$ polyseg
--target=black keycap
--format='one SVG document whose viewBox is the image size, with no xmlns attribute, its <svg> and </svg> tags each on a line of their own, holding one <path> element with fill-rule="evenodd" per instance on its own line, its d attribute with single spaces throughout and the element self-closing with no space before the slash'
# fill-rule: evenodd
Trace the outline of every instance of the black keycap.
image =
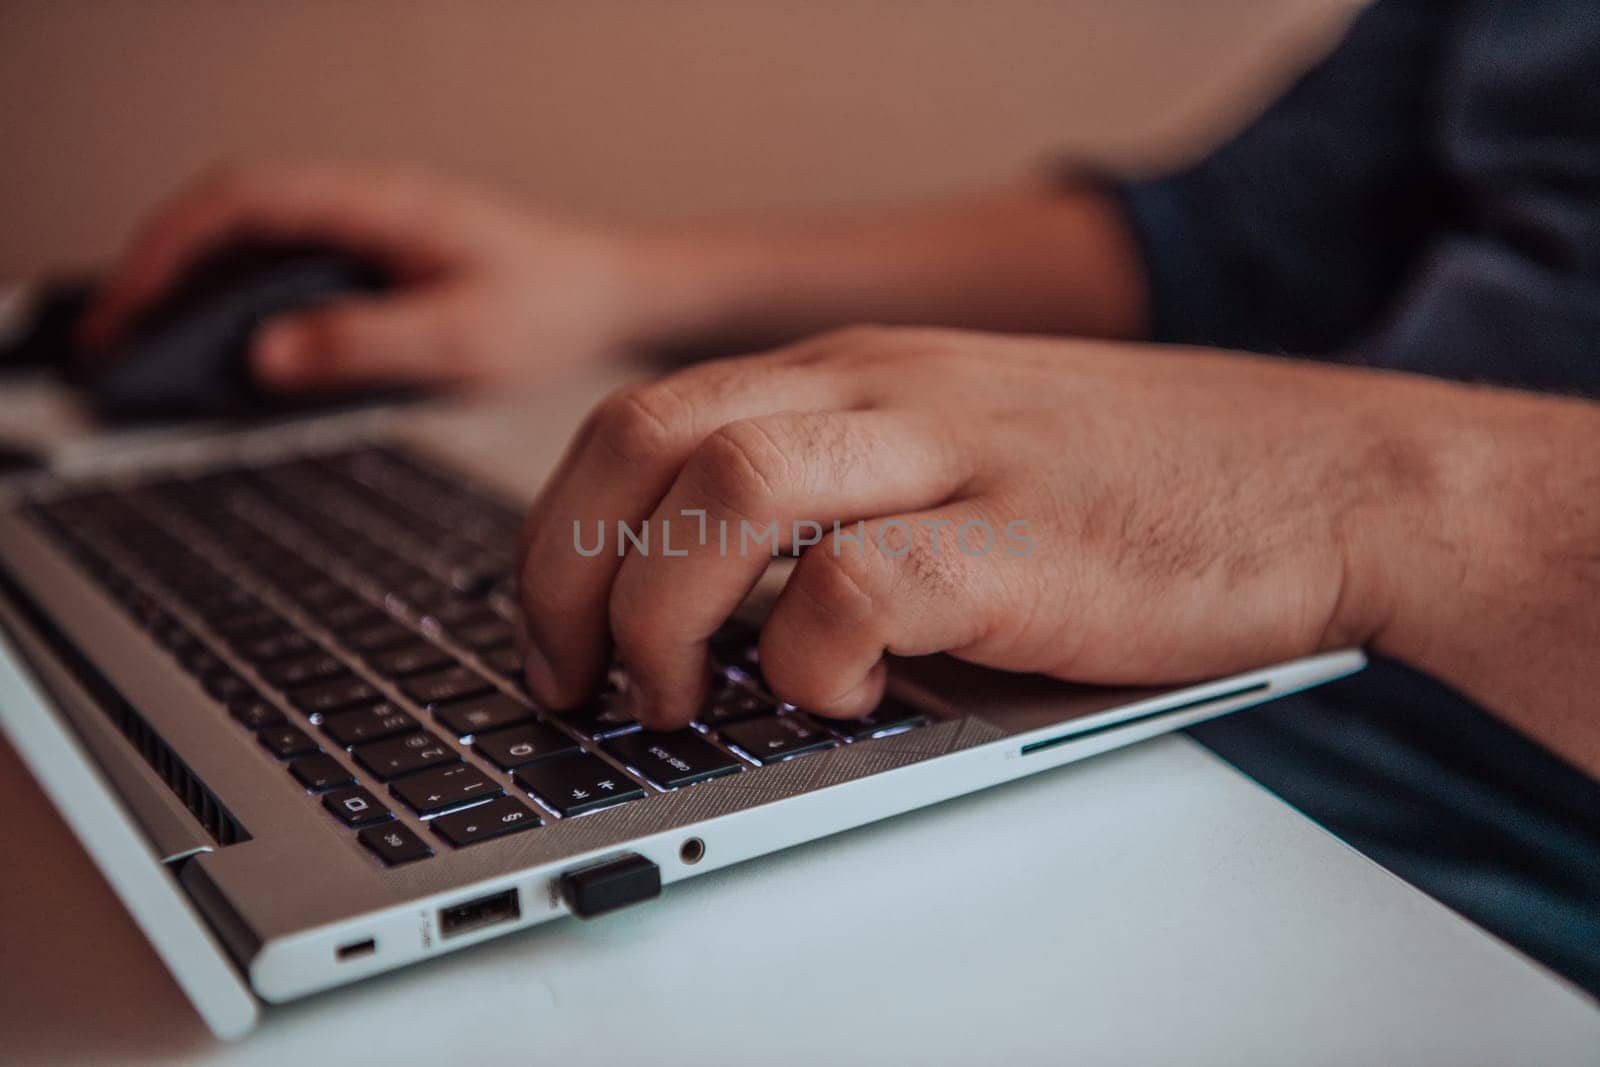
<svg viewBox="0 0 1600 1067">
<path fill-rule="evenodd" d="M 436 770 L 426 771 L 391 785 L 390 791 L 420 815 L 430 815 L 499 794 L 502 789 L 478 768 L 459 763 Z"/>
<path fill-rule="evenodd" d="M 771 713 L 777 709 L 777 702 L 743 685 L 724 685 L 713 695 L 699 717 L 702 722 L 715 727 Z"/>
<path fill-rule="evenodd" d="M 354 675 L 350 675 L 292 691 L 288 695 L 289 701 L 306 714 L 326 714 L 358 704 L 369 703 L 379 698 L 380 694 L 372 685 Z"/>
<path fill-rule="evenodd" d="M 227 704 L 251 696 L 255 691 L 249 683 L 232 671 L 225 668 L 202 679 L 202 685 L 211 696 Z"/>
<path fill-rule="evenodd" d="M 197 582 L 205 583 L 201 587 L 204 591 L 188 598 L 189 606 L 209 622 L 223 621 L 260 608 L 261 604 L 259 600 L 244 590 L 230 584 L 225 588 L 217 589 L 212 584 L 216 582 L 228 583 L 228 579 L 213 570 L 206 568 L 185 576 L 184 582 L 191 578 Z"/>
<path fill-rule="evenodd" d="M 800 713 L 767 716 L 731 724 L 720 729 L 721 737 L 761 763 L 770 763 L 836 746 L 838 742 L 811 717 Z"/>
<path fill-rule="evenodd" d="M 457 757 L 454 751 L 427 732 L 420 731 L 400 736 L 356 747 L 351 751 L 357 761 L 381 780 L 386 781 L 436 765 L 455 761 Z"/>
<path fill-rule="evenodd" d="M 341 820 L 345 825 L 353 827 L 364 826 L 385 821 L 391 818 L 392 814 L 386 806 L 366 789 L 357 786 L 323 795 L 322 802 L 325 808 Z"/>
<path fill-rule="evenodd" d="M 172 619 L 160 606 L 154 598 L 141 592 L 135 598 L 128 606 L 129 613 L 142 628 L 149 630 L 169 623 Z"/>
<path fill-rule="evenodd" d="M 323 652 L 313 654 L 266 665 L 259 669 L 261 676 L 272 686 L 279 689 L 291 689 L 331 679 L 346 671 L 344 663 L 336 657 Z"/>
<path fill-rule="evenodd" d="M 345 767 L 332 757 L 324 753 L 315 753 L 295 759 L 290 765 L 290 771 L 309 791 L 321 793 L 353 782 L 353 777 Z"/>
<path fill-rule="evenodd" d="M 284 717 L 281 711 L 258 694 L 252 693 L 229 703 L 229 709 L 231 716 L 252 730 L 259 730 L 283 721 Z"/>
<path fill-rule="evenodd" d="M 228 671 L 226 664 L 207 648 L 197 643 L 188 646 L 177 654 L 179 664 L 190 674 L 200 678 Z"/>
<path fill-rule="evenodd" d="M 532 709 L 519 701 L 503 693 L 496 692 L 488 695 L 436 706 L 433 710 L 437 719 L 460 736 L 497 729 L 534 718 Z"/>
<path fill-rule="evenodd" d="M 429 610 L 427 617 L 446 630 L 451 630 L 492 621 L 499 617 L 479 600 L 475 599 L 452 599 L 433 607 Z"/>
<path fill-rule="evenodd" d="M 841 736 L 854 740 L 861 740 L 889 732 L 897 732 L 924 724 L 928 721 L 925 714 L 895 700 L 887 698 L 878 708 L 864 718 L 848 720 L 829 720 L 828 727 Z"/>
<path fill-rule="evenodd" d="M 343 634 L 344 639 L 351 648 L 360 653 L 367 654 L 378 652 L 411 642 L 417 637 L 412 629 L 392 620 L 381 619 L 367 626 Z"/>
<path fill-rule="evenodd" d="M 285 759 L 319 750 L 316 742 L 296 726 L 285 724 L 267 728 L 257 734 L 260 743 L 280 759 Z"/>
<path fill-rule="evenodd" d="M 243 642 L 271 636 L 291 631 L 290 624 L 275 612 L 268 608 L 263 607 L 238 614 L 227 619 L 211 623 L 214 630 L 231 644 L 238 645 Z"/>
<path fill-rule="evenodd" d="M 457 666 L 429 674 L 414 677 L 402 683 L 402 690 L 412 699 L 425 706 L 452 701 L 489 692 L 493 687 L 480 675 L 464 667 Z"/>
<path fill-rule="evenodd" d="M 433 855 L 433 850 L 408 827 L 398 821 L 386 825 L 369 827 L 360 831 L 357 836 L 362 843 L 379 857 L 386 866 L 394 866 L 427 858 Z"/>
<path fill-rule="evenodd" d="M 712 658 L 724 667 L 739 671 L 751 677 L 761 678 L 758 647 L 760 634 L 756 628 L 739 620 L 729 620 L 708 642 Z"/>
<path fill-rule="evenodd" d="M 543 821 L 525 804 L 514 797 L 504 796 L 488 803 L 475 806 L 462 811 L 437 817 L 430 821 L 431 828 L 453 846 L 458 848 L 507 834 L 539 826 Z"/>
<path fill-rule="evenodd" d="M 188 650 L 198 646 L 198 639 L 180 623 L 172 621 L 154 630 L 154 635 L 158 643 L 174 656 L 180 656 Z"/>
<path fill-rule="evenodd" d="M 298 602 L 314 612 L 321 608 L 331 607 L 349 602 L 352 597 L 351 591 L 340 582 L 326 577 L 312 580 L 304 584 L 286 588 L 286 592 Z"/>
<path fill-rule="evenodd" d="M 514 777 L 517 785 L 536 794 L 564 817 L 580 815 L 618 803 L 642 798 L 645 792 L 627 776 L 596 756 L 580 752 L 540 761 L 517 771 Z"/>
<path fill-rule="evenodd" d="M 511 644 L 514 639 L 514 630 L 510 623 L 496 617 L 491 620 L 452 630 L 450 634 L 458 643 L 480 652 Z"/>
<path fill-rule="evenodd" d="M 367 656 L 368 661 L 377 671 L 390 678 L 398 678 L 435 670 L 453 663 L 455 658 L 436 646 L 416 640 Z"/>
<path fill-rule="evenodd" d="M 404 604 L 419 613 L 426 613 L 432 606 L 446 602 L 453 596 L 453 592 L 448 586 L 429 576 L 424 576 L 403 585 L 394 590 L 394 594 Z"/>
<path fill-rule="evenodd" d="M 379 702 L 363 708 L 338 712 L 327 717 L 321 724 L 323 731 L 343 747 L 379 740 L 415 730 L 418 724 L 410 714 L 387 702 Z"/>
<path fill-rule="evenodd" d="M 504 770 L 510 770 L 549 756 L 577 749 L 578 745 L 569 736 L 550 726 L 540 723 L 530 723 L 495 732 L 478 735 L 473 748 Z"/>
<path fill-rule="evenodd" d="M 317 650 L 316 644 L 307 634 L 290 630 L 285 632 L 254 638 L 240 642 L 236 647 L 240 656 L 253 664 L 264 664 L 295 657 L 299 657 Z"/>
<path fill-rule="evenodd" d="M 741 764 L 737 759 L 713 745 L 693 729 L 672 732 L 646 731 L 615 738 L 605 743 L 607 751 L 665 788 L 676 788 L 740 770 Z"/>
<path fill-rule="evenodd" d="M 449 584 L 456 593 L 469 597 L 476 597 L 486 595 L 503 575 L 501 567 L 489 565 L 460 565 L 452 568 L 449 574 Z"/>
<path fill-rule="evenodd" d="M 609 738 L 639 730 L 639 725 L 622 707 L 620 701 L 611 698 L 601 697 L 577 709 L 559 714 L 560 719 L 566 724 L 595 739 Z"/>
<path fill-rule="evenodd" d="M 346 603 L 320 609 L 316 614 L 317 621 L 331 631 L 343 636 L 381 623 L 389 619 L 384 613 L 367 602 L 359 600 L 352 600 Z"/>
</svg>

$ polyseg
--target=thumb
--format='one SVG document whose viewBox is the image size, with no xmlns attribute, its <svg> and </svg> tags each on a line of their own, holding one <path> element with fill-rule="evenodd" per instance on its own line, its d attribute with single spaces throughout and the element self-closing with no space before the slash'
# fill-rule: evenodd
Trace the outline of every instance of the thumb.
<svg viewBox="0 0 1600 1067">
<path fill-rule="evenodd" d="M 441 296 L 407 296 L 392 300 L 342 302 L 280 318 L 261 331 L 252 346 L 251 365 L 258 380 L 273 389 L 298 390 L 382 383 L 427 383 L 459 377 L 463 370 L 453 305 Z"/>
</svg>

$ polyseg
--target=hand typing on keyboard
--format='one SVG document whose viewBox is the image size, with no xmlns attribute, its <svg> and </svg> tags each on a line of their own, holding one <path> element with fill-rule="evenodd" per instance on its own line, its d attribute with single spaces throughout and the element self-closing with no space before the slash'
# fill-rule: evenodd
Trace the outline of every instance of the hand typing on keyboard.
<svg viewBox="0 0 1600 1067">
<path fill-rule="evenodd" d="M 275 762 L 384 866 L 397 866 L 429 859 L 438 844 L 465 848 L 764 766 L 916 729 L 928 720 L 913 708 L 887 701 L 870 716 L 831 727 L 777 700 L 765 689 L 753 629 L 730 622 L 713 640 L 719 680 L 696 728 L 666 734 L 643 730 L 619 703 L 628 681 L 620 670 L 611 672 L 602 695 L 558 716 L 528 700 L 514 636 L 513 548 L 520 515 L 469 478 L 398 448 L 377 446 L 149 478 L 136 485 L 91 487 L 36 501 L 29 512 L 215 704 L 255 737 L 261 757 Z M 184 795 L 222 844 L 248 835 L 219 802 L 180 782 Z M 132 711 L 115 720 L 163 775 L 174 771 Z M 421 837 L 404 812 L 431 831 Z"/>
<path fill-rule="evenodd" d="M 1098 684 L 1175 684 L 1379 638 L 1404 585 L 1427 565 L 1406 566 L 1406 525 L 1431 505 L 1408 457 L 1420 453 L 1414 412 L 1434 408 L 1450 419 L 1473 402 L 1466 390 L 1437 382 L 1231 355 L 940 331 L 867 328 L 822 336 L 766 355 L 703 365 L 612 396 L 593 413 L 528 518 L 520 589 L 531 642 L 527 678 L 535 697 L 560 708 L 585 700 L 615 651 L 628 671 L 633 716 L 653 727 L 683 726 L 698 714 L 709 688 L 708 643 L 779 550 L 801 555 L 760 636 L 759 661 L 766 684 L 779 698 L 826 717 L 849 718 L 877 705 L 885 684 L 884 656 L 949 652 L 975 663 Z"/>
</svg>

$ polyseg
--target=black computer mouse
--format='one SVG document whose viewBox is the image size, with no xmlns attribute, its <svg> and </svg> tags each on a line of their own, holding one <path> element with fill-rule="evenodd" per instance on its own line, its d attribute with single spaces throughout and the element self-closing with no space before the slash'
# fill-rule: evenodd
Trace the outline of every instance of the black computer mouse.
<svg viewBox="0 0 1600 1067">
<path fill-rule="evenodd" d="M 349 403 L 350 397 L 285 396 L 262 389 L 253 379 L 248 360 L 252 338 L 262 325 L 276 316 L 357 294 L 372 294 L 388 288 L 388 278 L 372 264 L 343 252 L 319 246 L 243 243 L 230 245 L 196 263 L 166 297 L 136 320 L 112 349 L 75 361 L 71 378 L 84 388 L 97 414 L 110 419 L 229 417 L 275 414 L 328 402 Z"/>
</svg>

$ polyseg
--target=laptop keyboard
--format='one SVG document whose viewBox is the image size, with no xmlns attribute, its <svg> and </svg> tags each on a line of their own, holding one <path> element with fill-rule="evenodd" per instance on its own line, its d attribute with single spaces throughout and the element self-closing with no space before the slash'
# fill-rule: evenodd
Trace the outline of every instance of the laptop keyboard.
<svg viewBox="0 0 1600 1067">
<path fill-rule="evenodd" d="M 927 721 L 920 713 L 890 700 L 862 721 L 821 720 L 780 702 L 763 685 L 753 628 L 730 622 L 711 643 L 717 677 L 706 707 L 692 729 L 663 733 L 642 730 L 620 707 L 625 677 L 615 669 L 599 697 L 573 712 L 540 709 L 525 691 L 515 641 L 514 549 L 521 516 L 516 508 L 404 449 L 365 448 L 84 491 L 31 504 L 30 513 L 212 697 L 219 711 L 256 736 L 261 750 L 385 865 L 398 865 L 742 771 L 913 728 Z M 429 831 L 425 837 L 394 813 L 404 810 Z"/>
</svg>

